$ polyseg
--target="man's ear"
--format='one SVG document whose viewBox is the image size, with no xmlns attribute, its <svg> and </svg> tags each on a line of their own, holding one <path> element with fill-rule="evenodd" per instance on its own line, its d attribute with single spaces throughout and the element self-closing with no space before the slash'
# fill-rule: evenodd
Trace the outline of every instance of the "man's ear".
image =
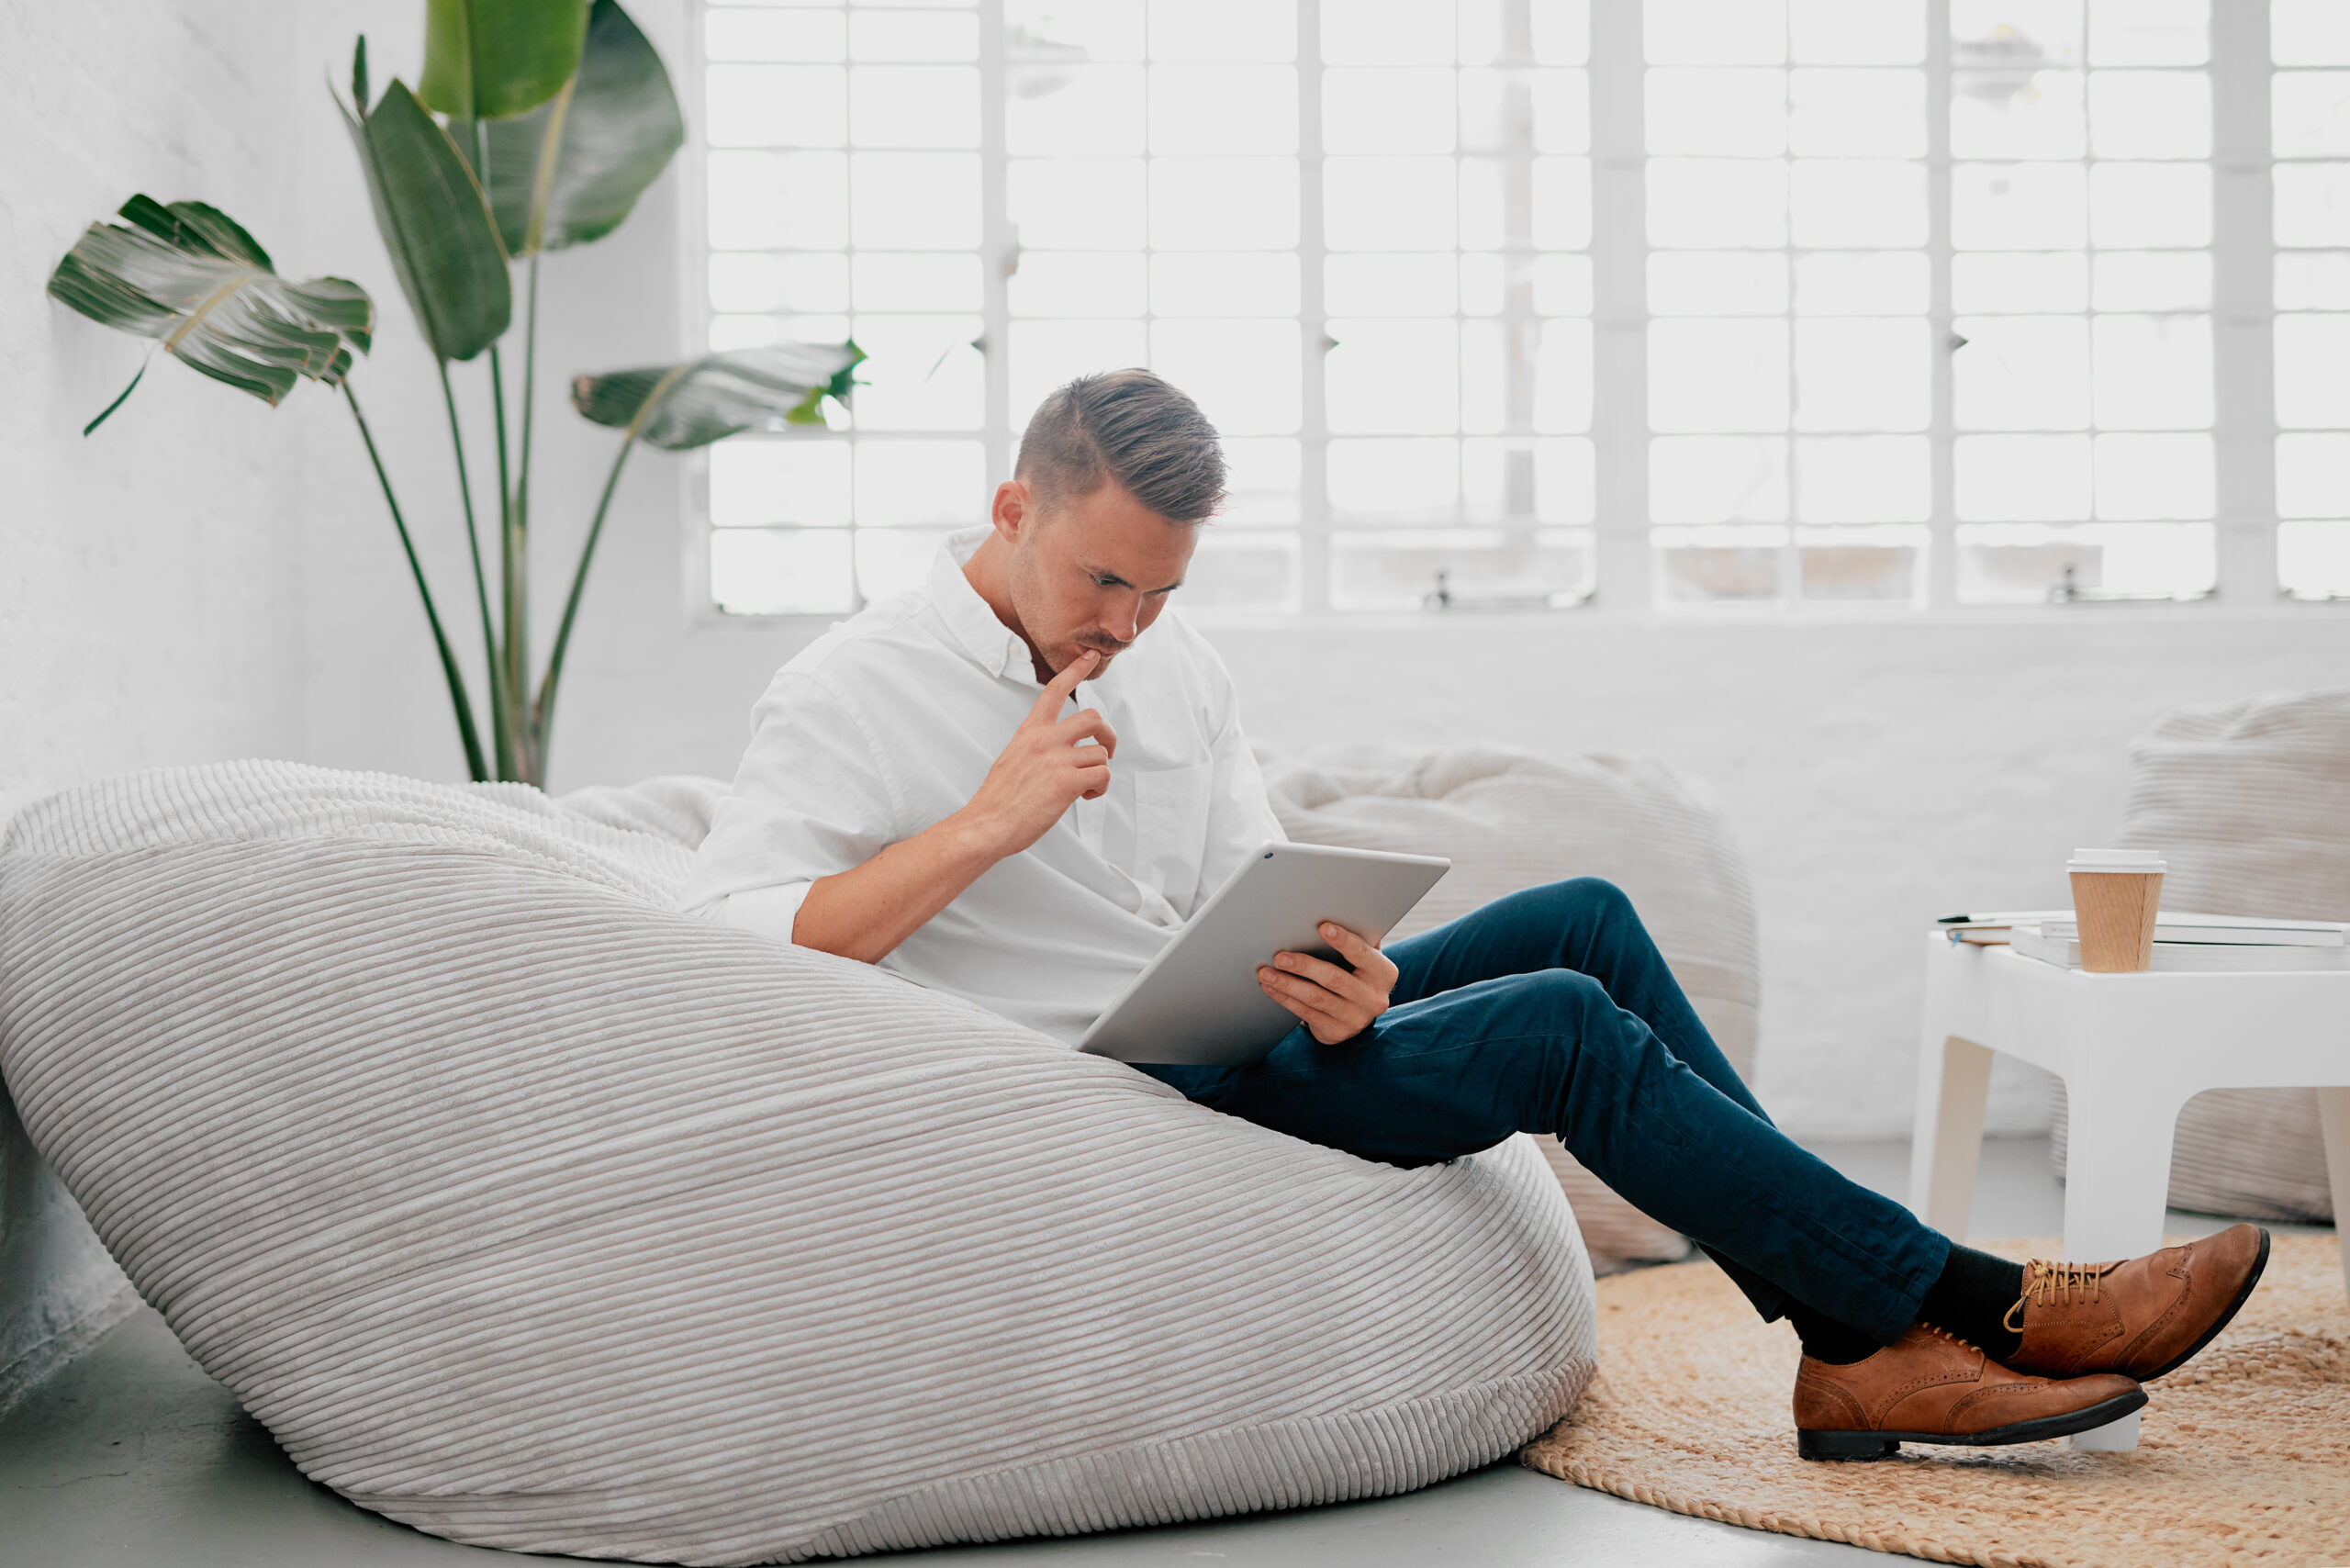
<svg viewBox="0 0 2350 1568">
<path fill-rule="evenodd" d="M 994 495 L 991 511 L 991 521 L 997 534 L 1007 544 L 1017 544 L 1024 532 L 1033 530 L 1036 521 L 1032 489 L 1023 481 L 1013 479 L 1000 484 Z"/>
</svg>

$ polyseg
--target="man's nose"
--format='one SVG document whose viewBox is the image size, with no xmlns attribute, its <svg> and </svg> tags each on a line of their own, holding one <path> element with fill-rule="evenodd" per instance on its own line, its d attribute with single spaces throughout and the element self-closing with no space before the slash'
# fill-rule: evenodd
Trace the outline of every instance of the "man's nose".
<svg viewBox="0 0 2350 1568">
<path fill-rule="evenodd" d="M 1104 633 L 1121 644 L 1130 642 L 1138 634 L 1139 595 L 1125 595 L 1113 599 L 1105 606 L 1099 623 Z"/>
</svg>

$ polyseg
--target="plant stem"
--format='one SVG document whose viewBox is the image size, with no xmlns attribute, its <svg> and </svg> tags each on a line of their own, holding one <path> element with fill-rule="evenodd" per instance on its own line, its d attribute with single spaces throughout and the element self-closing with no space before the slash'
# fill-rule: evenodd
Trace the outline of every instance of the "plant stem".
<svg viewBox="0 0 2350 1568">
<path fill-rule="evenodd" d="M 636 443 L 639 429 L 632 424 L 612 464 L 577 564 L 552 649 L 549 663 L 536 700 L 532 705 L 531 721 L 540 738 L 540 757 L 543 765 L 547 756 L 556 692 L 565 654 L 590 565 L 626 459 Z"/>
<path fill-rule="evenodd" d="M 341 387 L 361 433 L 388 507 L 426 612 L 451 696 L 472 780 L 487 782 L 489 776 L 484 758 L 468 693 L 460 668 L 447 637 L 373 437 L 346 376 Z"/>
<path fill-rule="evenodd" d="M 544 766 L 544 733 L 533 714 L 521 711 L 522 694 L 528 691 L 530 632 L 528 580 L 530 495 L 534 406 L 536 313 L 540 257 L 534 252 L 529 260 L 520 450 L 512 512 L 517 575 L 523 587 L 512 599 L 506 628 L 509 652 L 509 678 L 522 730 L 520 748 L 529 778 L 543 789 L 546 779 Z"/>
<path fill-rule="evenodd" d="M 501 664 L 501 679 L 507 705 L 507 727 L 516 765 L 515 777 L 533 783 L 527 767 L 528 755 L 518 707 L 526 689 L 515 671 L 517 603 L 524 588 L 518 568 L 501 360 L 498 345 L 493 342 L 487 353 L 498 463 L 500 619 L 504 633 L 502 646 L 494 655 Z"/>
<path fill-rule="evenodd" d="M 499 780 L 514 778 L 512 749 L 497 627 L 491 614 L 461 430 L 445 360 L 437 362 L 454 453 L 474 577 L 488 666 L 494 749 Z"/>
</svg>

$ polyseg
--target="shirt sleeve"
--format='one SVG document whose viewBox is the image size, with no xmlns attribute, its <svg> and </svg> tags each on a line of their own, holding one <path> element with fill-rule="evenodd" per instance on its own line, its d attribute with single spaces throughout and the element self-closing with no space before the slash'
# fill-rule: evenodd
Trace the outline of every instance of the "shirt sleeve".
<svg viewBox="0 0 2350 1568">
<path fill-rule="evenodd" d="M 788 670 L 778 677 L 753 712 L 754 734 L 728 796 L 720 801 L 677 904 L 682 910 L 789 942 L 800 908 L 814 880 L 861 866 L 899 836 L 889 784 L 870 739 L 846 705 L 819 680 Z"/>
</svg>

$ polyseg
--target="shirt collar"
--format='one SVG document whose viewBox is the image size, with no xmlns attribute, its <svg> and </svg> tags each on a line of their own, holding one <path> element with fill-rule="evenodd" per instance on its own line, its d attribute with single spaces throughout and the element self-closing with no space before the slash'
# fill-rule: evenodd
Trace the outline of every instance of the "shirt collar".
<svg viewBox="0 0 2350 1568">
<path fill-rule="evenodd" d="M 990 675 L 1001 678 L 1009 671 L 1024 683 L 1035 684 L 1026 644 L 1000 621 L 964 574 L 963 566 L 993 530 L 990 525 L 979 525 L 952 532 L 942 542 L 930 565 L 924 592 L 961 649 Z"/>
</svg>

